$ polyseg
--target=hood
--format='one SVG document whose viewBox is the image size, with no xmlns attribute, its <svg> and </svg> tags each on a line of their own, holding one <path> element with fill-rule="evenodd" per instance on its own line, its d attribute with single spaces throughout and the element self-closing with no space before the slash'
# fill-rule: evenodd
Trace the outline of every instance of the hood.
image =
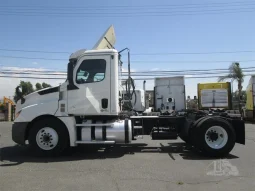
<svg viewBox="0 0 255 191">
<path fill-rule="evenodd" d="M 20 100 L 19 99 L 16 105 L 16 110 L 17 112 L 21 110 L 21 109 L 31 105 L 45 103 L 43 102 L 48 102 L 49 100 L 53 100 L 55 99 L 57 101 L 59 97 L 59 86 L 55 86 L 57 87 L 52 87 L 43 89 L 38 91 L 32 92 L 34 93 L 29 94 L 24 97 L 25 101 L 22 105 Z"/>
</svg>

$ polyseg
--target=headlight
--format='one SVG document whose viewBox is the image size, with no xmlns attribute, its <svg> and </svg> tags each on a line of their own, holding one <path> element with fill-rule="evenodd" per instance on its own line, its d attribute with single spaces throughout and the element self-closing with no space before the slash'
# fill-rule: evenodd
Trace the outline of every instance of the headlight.
<svg viewBox="0 0 255 191">
<path fill-rule="evenodd" d="M 15 118 L 15 119 L 18 118 L 18 117 L 20 114 L 22 110 L 20 110 L 20 111 L 16 113 Z"/>
</svg>

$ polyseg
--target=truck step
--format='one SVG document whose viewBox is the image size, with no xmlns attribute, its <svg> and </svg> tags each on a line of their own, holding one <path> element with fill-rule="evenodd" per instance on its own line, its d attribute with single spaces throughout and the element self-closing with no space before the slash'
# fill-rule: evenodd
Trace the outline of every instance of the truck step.
<svg viewBox="0 0 255 191">
<path fill-rule="evenodd" d="M 139 135 L 134 137 L 136 141 L 138 139 L 143 139 L 143 136 L 142 135 Z"/>
<path fill-rule="evenodd" d="M 172 132 L 160 131 L 159 132 L 155 131 L 151 133 L 151 136 L 153 140 L 157 140 L 172 139 L 177 139 L 178 137 L 177 133 L 176 132 Z"/>
<path fill-rule="evenodd" d="M 101 124 L 78 124 L 75 126 L 87 127 L 91 127 L 92 126 L 96 127 L 107 126 L 111 126 L 114 124 L 110 123 L 103 123 Z"/>
<path fill-rule="evenodd" d="M 77 144 L 115 144 L 115 141 L 76 141 Z"/>
<path fill-rule="evenodd" d="M 134 129 L 142 129 L 142 126 L 134 126 Z"/>
</svg>

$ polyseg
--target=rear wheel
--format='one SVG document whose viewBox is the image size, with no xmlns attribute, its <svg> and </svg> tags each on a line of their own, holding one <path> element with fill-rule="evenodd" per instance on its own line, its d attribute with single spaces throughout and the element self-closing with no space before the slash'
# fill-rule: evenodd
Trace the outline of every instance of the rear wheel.
<svg viewBox="0 0 255 191">
<path fill-rule="evenodd" d="M 34 151 L 37 155 L 51 156 L 55 156 L 60 154 L 68 147 L 69 139 L 68 133 L 65 126 L 59 121 L 56 119 L 48 119 L 44 120 L 40 120 L 34 123 L 29 133 L 29 144 Z"/>
<path fill-rule="evenodd" d="M 223 127 L 219 126 L 213 126 L 208 129 L 207 130 L 205 134 L 205 140 L 208 146 L 214 149 L 220 149 L 224 147 L 227 143 L 228 139 L 228 135 L 226 131 Z"/>
<path fill-rule="evenodd" d="M 196 137 L 197 137 L 195 146 L 202 151 L 205 155 L 215 157 L 219 157 L 227 155 L 233 148 L 235 144 L 236 135 L 232 125 L 225 120 L 220 118 L 215 118 L 211 117 L 203 120 L 197 125 L 195 138 Z"/>
<path fill-rule="evenodd" d="M 195 145 L 193 146 L 198 146 L 196 145 L 197 143 L 197 127 L 199 123 L 209 117 L 202 117 L 198 119 L 192 124 L 192 125 L 189 129 L 188 135 L 189 137 L 190 144 Z"/>
</svg>

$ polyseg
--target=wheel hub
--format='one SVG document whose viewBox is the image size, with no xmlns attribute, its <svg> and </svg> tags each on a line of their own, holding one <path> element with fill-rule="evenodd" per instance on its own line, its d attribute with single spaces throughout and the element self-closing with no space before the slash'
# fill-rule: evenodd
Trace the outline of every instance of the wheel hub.
<svg viewBox="0 0 255 191">
<path fill-rule="evenodd" d="M 207 133 L 208 139 L 212 141 L 213 142 L 217 140 L 219 136 L 217 132 L 216 134 L 216 131 L 211 130 L 211 131 Z"/>
<path fill-rule="evenodd" d="M 50 139 L 51 140 L 49 135 L 44 135 L 43 137 L 43 141 L 48 143 L 49 141 L 50 143 Z"/>
<path fill-rule="evenodd" d="M 42 149 L 45 150 L 51 150 L 57 145 L 58 141 L 58 135 L 56 131 L 52 128 L 48 127 L 44 127 L 46 128 L 43 128 L 39 131 L 38 132 L 36 138 L 37 145 Z"/>
<path fill-rule="evenodd" d="M 224 147 L 227 144 L 228 140 L 228 135 L 226 131 L 223 127 L 219 126 L 212 126 L 206 131 L 205 136 L 205 141 L 209 147 L 213 148 L 214 149 L 220 149 Z"/>
</svg>

